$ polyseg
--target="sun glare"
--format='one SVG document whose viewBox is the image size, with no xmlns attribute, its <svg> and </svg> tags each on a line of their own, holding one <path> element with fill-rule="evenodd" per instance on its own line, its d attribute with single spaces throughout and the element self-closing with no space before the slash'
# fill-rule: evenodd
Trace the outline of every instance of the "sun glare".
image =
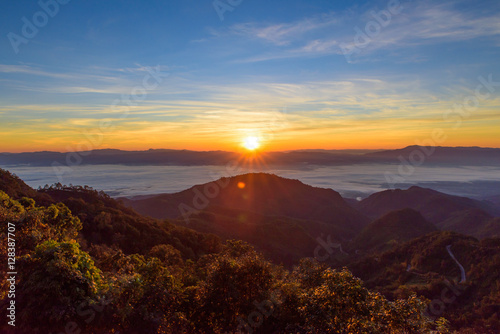
<svg viewBox="0 0 500 334">
<path fill-rule="evenodd" d="M 259 148 L 260 146 L 259 138 L 255 136 L 249 136 L 243 139 L 243 146 L 248 150 L 253 151 Z"/>
</svg>

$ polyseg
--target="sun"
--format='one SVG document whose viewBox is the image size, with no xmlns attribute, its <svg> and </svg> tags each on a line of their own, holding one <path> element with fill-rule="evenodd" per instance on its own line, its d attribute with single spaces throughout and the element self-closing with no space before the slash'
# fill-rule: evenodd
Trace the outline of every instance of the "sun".
<svg viewBox="0 0 500 334">
<path fill-rule="evenodd" d="M 260 142 L 258 137 L 254 136 L 248 136 L 243 139 L 243 146 L 248 150 L 253 151 L 259 148 L 260 146 Z"/>
</svg>

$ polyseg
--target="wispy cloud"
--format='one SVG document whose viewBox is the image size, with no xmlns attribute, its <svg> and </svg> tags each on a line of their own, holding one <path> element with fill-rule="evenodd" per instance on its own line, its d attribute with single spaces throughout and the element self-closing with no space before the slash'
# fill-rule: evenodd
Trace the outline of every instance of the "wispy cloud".
<svg viewBox="0 0 500 334">
<path fill-rule="evenodd" d="M 372 38 L 368 37 L 369 42 L 360 49 L 360 56 L 367 56 L 376 51 L 384 50 L 389 51 L 408 48 L 415 51 L 415 47 L 443 43 L 461 42 L 481 38 L 487 38 L 499 41 L 500 31 L 500 20 L 498 20 L 498 12 L 493 11 L 490 15 L 479 15 L 472 11 L 459 10 L 455 8 L 456 2 L 435 3 L 431 1 L 405 2 L 400 14 L 393 15 L 387 27 L 382 27 L 380 33 Z M 339 37 L 340 42 L 349 47 L 357 46 L 354 40 L 358 32 L 354 30 L 355 27 L 364 32 L 367 23 L 375 20 L 372 15 L 374 11 L 370 10 L 360 16 L 360 21 L 351 23 L 353 27 L 350 34 Z M 414 61 L 420 61 L 424 58 L 413 55 Z"/>
<path fill-rule="evenodd" d="M 437 4 L 426 1 L 421 3 L 417 2 L 414 11 L 410 8 L 413 14 L 411 15 L 412 21 L 409 27 L 403 31 L 402 35 L 406 35 L 411 38 L 418 39 L 423 43 L 441 41 L 445 40 L 458 41 L 482 37 L 495 36 L 500 34 L 500 21 L 498 18 L 498 13 L 493 13 L 485 16 L 484 14 L 479 17 L 474 13 L 467 11 L 459 11 L 453 8 L 453 2 Z"/>
<path fill-rule="evenodd" d="M 15 75 L 15 79 L 8 80 L 0 80 L 0 84 L 5 81 L 7 88 L 19 91 L 60 94 L 108 94 L 112 95 L 129 94 L 134 87 L 142 85 L 144 77 L 150 73 L 169 73 L 170 67 L 156 65 L 155 67 L 138 64 L 134 67 L 118 68 L 92 66 L 76 69 L 46 68 L 42 68 L 35 65 L 24 65 L 0 64 L 0 73 L 4 73 L 8 75 Z M 30 77 L 29 81 L 19 75 L 25 75 Z"/>
<path fill-rule="evenodd" d="M 254 55 L 240 57 L 234 60 L 238 63 L 259 62 L 277 59 L 318 56 L 333 54 L 342 54 L 340 44 L 351 46 L 355 45 L 354 39 L 357 33 L 356 27 L 363 32 L 367 23 L 376 19 L 371 14 L 385 8 L 374 5 L 357 15 L 353 15 L 352 11 L 348 10 L 341 12 L 331 13 L 321 16 L 313 16 L 305 19 L 292 22 L 260 23 L 256 22 L 236 24 L 227 28 L 218 30 L 212 30 L 212 36 L 223 39 L 238 37 L 241 43 L 252 41 L 262 41 L 270 47 L 255 48 Z M 362 48 L 361 55 L 369 55 L 374 52 L 382 50 L 391 51 L 425 45 L 429 45 L 487 38 L 493 39 L 496 44 L 500 43 L 500 22 L 497 11 L 493 11 L 489 14 L 460 10 L 456 8 L 457 3 L 452 1 L 438 3 L 430 1 L 420 1 L 416 2 L 403 2 L 401 14 L 393 14 L 389 23 L 386 27 L 382 27 L 380 33 L 370 39 L 369 43 Z M 406 60 L 420 62 L 426 58 L 422 56 L 414 55 Z"/>
<path fill-rule="evenodd" d="M 182 147 L 194 142 L 208 142 L 230 150 L 229 143 L 237 143 L 245 133 L 256 133 L 270 139 L 269 146 L 275 149 L 285 148 L 287 143 L 299 140 L 317 147 L 323 138 L 354 140 L 359 132 L 377 139 L 380 146 L 387 133 L 396 138 L 412 138 L 426 136 L 429 128 L 443 126 L 442 115 L 453 103 L 448 100 L 435 98 L 432 93 L 421 89 L 418 80 L 402 80 L 395 77 L 383 79 L 370 77 L 360 77 L 334 81 L 307 81 L 295 84 L 279 82 L 261 83 L 243 83 L 236 85 L 214 85 L 207 82 L 191 82 L 191 90 L 205 93 L 202 100 L 191 100 L 173 96 L 165 100 L 160 92 L 142 105 L 124 109 L 95 105 L 4 105 L 0 109 L 6 122 L 0 128 L 16 127 L 16 133 L 7 131 L 3 134 L 8 138 L 28 132 L 32 138 L 48 138 L 54 144 L 64 148 L 67 142 L 76 142 L 86 140 L 81 131 L 97 129 L 100 119 L 112 120 L 115 129 L 102 134 L 106 137 L 103 145 L 115 147 L 129 148 L 137 144 L 137 138 L 147 138 L 147 142 L 140 144 L 152 147 Z M 469 119 L 479 124 L 470 131 L 493 126 L 500 121 L 500 116 L 497 112 L 500 99 L 485 101 Z M 34 114 L 42 121 L 34 123 L 24 122 Z M 125 109 L 128 117 L 120 117 Z M 44 145 L 42 141 L 33 144 Z M 455 89 L 462 91 L 461 86 Z"/>
<path fill-rule="evenodd" d="M 318 15 L 301 20 L 289 23 L 277 23 L 273 24 L 257 23 L 248 23 L 236 24 L 228 28 L 227 33 L 254 39 L 260 39 L 273 44 L 281 46 L 291 44 L 297 40 L 303 38 L 305 34 L 327 28 L 339 23 L 333 12 L 328 14 Z M 214 32 L 214 34 L 221 35 L 221 32 Z"/>
<path fill-rule="evenodd" d="M 20 65 L 12 64 L 0 64 L 0 73 L 24 74 L 38 77 L 65 80 L 77 82 L 78 81 L 85 81 L 100 82 L 115 83 L 120 80 L 131 76 L 132 75 L 143 75 L 152 71 L 152 67 L 157 71 L 164 73 L 169 71 L 170 67 L 155 65 L 156 66 L 146 66 L 137 63 L 135 67 L 117 68 L 90 66 L 83 67 L 78 69 L 54 68 L 44 69 L 37 66 L 24 64 Z M 121 75 L 116 75 L 121 73 Z"/>
<path fill-rule="evenodd" d="M 30 75 L 48 77 L 62 79 L 67 79 L 72 77 L 68 74 L 62 73 L 57 73 L 43 70 L 26 65 L 12 65 L 0 64 L 0 73 L 15 73 L 26 74 Z"/>
</svg>

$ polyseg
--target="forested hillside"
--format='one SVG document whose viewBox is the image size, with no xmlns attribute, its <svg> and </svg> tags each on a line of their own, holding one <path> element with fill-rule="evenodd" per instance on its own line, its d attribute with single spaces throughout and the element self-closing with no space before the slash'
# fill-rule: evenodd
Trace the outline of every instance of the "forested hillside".
<svg viewBox="0 0 500 334">
<path fill-rule="evenodd" d="M 222 241 L 218 236 L 196 231 L 165 220 L 144 217 L 101 192 L 85 187 L 68 187 L 56 185 L 35 191 L 7 171 L 0 170 L 0 220 L 1 246 L 0 262 L 6 264 L 8 255 L 7 235 L 9 223 L 15 224 L 15 238 L 17 278 L 15 290 L 16 333 L 58 333 L 62 332 L 101 333 L 388 333 L 426 333 L 433 329 L 446 334 L 449 327 L 466 327 L 465 322 L 469 316 L 477 333 L 492 333 L 499 328 L 496 318 L 498 303 L 498 240 L 485 240 L 480 243 L 472 237 L 452 236 L 437 242 L 435 237 L 417 239 L 401 244 L 385 253 L 374 263 L 369 257 L 345 258 L 343 264 L 312 258 L 314 254 L 297 262 L 289 269 L 269 260 L 247 243 L 236 240 Z M 456 256 L 464 261 L 468 276 L 461 301 L 437 316 L 425 312 L 433 296 L 425 287 L 427 280 L 421 279 L 414 285 L 409 284 L 414 278 L 401 276 L 400 265 L 408 263 L 415 274 L 423 275 L 435 269 L 434 253 L 444 259 L 443 248 L 447 242 L 453 243 Z M 6 271 L 2 270 L 0 299 L 2 318 L 6 319 L 9 285 Z M 440 263 L 444 278 L 453 277 L 457 270 L 451 260 Z M 1 333 L 14 333 L 6 323 L 2 322 Z M 394 289 L 395 284 L 403 285 L 400 292 Z M 402 258 L 403 254 L 415 254 L 410 258 Z M 439 274 L 426 274 L 437 280 Z M 344 265 L 368 283 L 356 277 Z"/>
</svg>

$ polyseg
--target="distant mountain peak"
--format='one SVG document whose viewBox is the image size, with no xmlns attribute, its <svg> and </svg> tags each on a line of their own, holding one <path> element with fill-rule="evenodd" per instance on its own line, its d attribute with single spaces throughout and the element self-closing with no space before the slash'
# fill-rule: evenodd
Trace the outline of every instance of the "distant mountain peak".
<svg viewBox="0 0 500 334">
<path fill-rule="evenodd" d="M 478 236 L 483 236 L 481 228 L 485 226 L 491 218 L 499 214 L 498 208 L 492 203 L 443 193 L 430 189 L 417 186 L 413 186 L 405 190 L 398 189 L 393 191 L 389 190 L 373 194 L 360 202 L 356 206 L 360 211 L 373 218 L 378 218 L 392 211 L 410 208 L 420 212 L 425 219 L 442 229 L 446 229 Z"/>
<path fill-rule="evenodd" d="M 269 173 L 257 172 L 222 178 L 208 183 L 197 185 L 191 188 L 175 194 L 165 194 L 143 198 L 137 198 L 124 201 L 140 213 L 158 218 L 178 218 L 183 214 L 196 211 L 211 210 L 215 208 L 222 208 L 240 211 L 244 214 L 249 213 L 261 215 L 267 217 L 278 217 L 312 221 L 324 223 L 336 226 L 344 237 L 351 236 L 360 231 L 368 222 L 367 218 L 349 205 L 338 192 L 331 189 L 313 187 L 298 180 L 285 178 Z M 182 206 L 183 212 L 178 209 Z"/>
</svg>

